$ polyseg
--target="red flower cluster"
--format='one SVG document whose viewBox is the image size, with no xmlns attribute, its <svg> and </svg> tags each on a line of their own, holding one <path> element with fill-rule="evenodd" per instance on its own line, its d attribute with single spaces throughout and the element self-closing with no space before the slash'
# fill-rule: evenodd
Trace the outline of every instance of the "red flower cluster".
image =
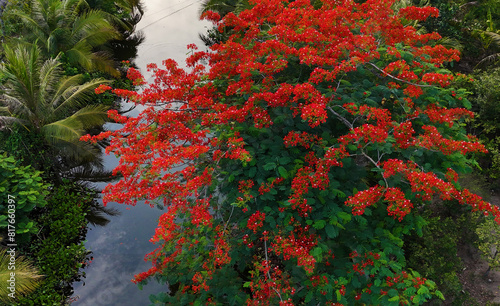
<svg viewBox="0 0 500 306">
<path fill-rule="evenodd" d="M 442 87 L 446 87 L 449 86 L 454 77 L 452 76 L 454 75 L 435 73 L 427 73 L 423 75 L 422 80 L 424 82 L 426 82 L 430 84 L 438 84 Z"/>
<path fill-rule="evenodd" d="M 463 117 L 467 117 L 472 118 L 474 117 L 474 113 L 470 111 L 463 108 L 458 108 L 448 109 L 434 105 L 429 105 L 424 112 L 429 118 L 432 122 L 447 123 L 449 127 L 452 127 L 455 121 Z"/>
<path fill-rule="evenodd" d="M 416 131 L 413 129 L 411 121 L 409 121 L 400 124 L 394 127 L 394 129 L 393 134 L 396 140 L 396 142 L 395 146 L 399 146 L 400 148 L 405 149 L 413 145 L 414 145 L 415 140 L 413 139 L 413 135 Z"/>
<path fill-rule="evenodd" d="M 459 190 L 453 185 L 452 181 L 456 181 L 458 175 L 452 169 L 448 169 L 446 176 L 448 182 L 439 178 L 433 173 L 427 173 L 418 169 L 415 164 L 411 162 L 405 163 L 400 160 L 391 159 L 381 164 L 385 172 L 383 174 L 385 178 L 401 173 L 405 179 L 410 183 L 411 189 L 416 195 L 424 200 L 431 200 L 433 195 L 438 192 L 443 200 L 457 199 L 460 204 L 466 204 L 471 205 L 474 211 L 479 210 L 494 216 L 498 223 L 500 220 L 500 208 L 484 201 L 480 196 L 473 194 L 468 189 Z"/>
<path fill-rule="evenodd" d="M 293 258 L 297 259 L 297 266 L 303 266 L 307 273 L 311 273 L 313 272 L 316 262 L 315 258 L 310 253 L 312 248 L 318 244 L 313 234 L 309 233 L 309 226 L 302 228 L 295 228 L 295 231 L 288 237 L 283 237 L 279 235 L 275 236 L 270 248 L 274 253 L 278 255 L 282 254 L 285 260 L 289 260 Z"/>
<path fill-rule="evenodd" d="M 261 213 L 260 211 L 256 211 L 256 212 L 252 214 L 249 218 L 247 222 L 247 227 L 255 233 L 263 226 L 263 223 L 265 219 L 265 213 Z"/>
<path fill-rule="evenodd" d="M 381 198 L 383 194 L 384 188 L 379 185 L 357 193 L 354 195 L 349 197 L 345 204 L 350 207 L 352 207 L 352 211 L 353 215 L 362 215 L 367 207 L 371 206 L 378 202 Z"/>
<path fill-rule="evenodd" d="M 472 142 L 459 140 L 448 139 L 444 138 L 435 126 L 423 126 L 422 128 L 426 133 L 422 135 L 415 141 L 417 145 L 428 149 L 437 150 L 441 152 L 446 155 L 449 155 L 458 152 L 465 155 L 466 153 L 473 152 L 481 152 L 486 153 L 487 151 L 483 145 L 477 142 L 473 141 Z"/>
<path fill-rule="evenodd" d="M 252 298 L 247 300 L 246 302 L 248 306 L 253 305 L 272 305 L 272 301 L 278 297 L 280 301 L 279 306 L 294 306 L 291 299 L 282 300 L 284 295 L 293 295 L 296 290 L 292 286 L 290 277 L 276 266 L 271 267 L 271 263 L 267 260 L 260 262 L 254 262 L 255 270 L 249 272 L 251 273 L 252 279 L 249 286 L 252 293 Z"/>
<path fill-rule="evenodd" d="M 309 149 L 312 145 L 320 143 L 322 139 L 316 135 L 313 135 L 306 132 L 299 133 L 294 131 L 290 131 L 284 138 L 284 143 L 286 147 L 291 147 L 299 145 L 305 147 L 303 148 Z"/>
<path fill-rule="evenodd" d="M 113 88 L 107 85 L 102 84 L 100 85 L 95 89 L 95 93 L 97 94 L 101 94 L 107 91 L 112 89 Z"/>
<path fill-rule="evenodd" d="M 389 215 L 392 216 L 400 221 L 407 215 L 411 212 L 413 205 L 410 201 L 406 199 L 404 193 L 398 188 L 391 187 L 386 189 L 384 196 L 385 201 L 387 201 L 388 205 L 387 210 Z"/>
<path fill-rule="evenodd" d="M 439 11 L 438 9 L 433 7 L 428 6 L 426 7 L 406 7 L 399 10 L 399 15 L 406 19 L 411 20 L 425 21 L 427 18 L 432 17 L 438 17 L 439 15 Z"/>
<path fill-rule="evenodd" d="M 260 184 L 259 190 L 258 190 L 261 195 L 265 193 L 270 191 L 273 187 L 274 189 L 275 184 L 279 184 L 280 183 L 285 179 L 280 177 L 281 178 L 276 178 L 271 181 L 272 182 L 264 183 L 264 182 Z"/>
<path fill-rule="evenodd" d="M 146 83 L 142 74 L 136 69 L 132 67 L 130 67 L 127 71 L 127 78 L 128 78 L 133 81 L 133 85 L 142 85 L 146 84 Z"/>
</svg>

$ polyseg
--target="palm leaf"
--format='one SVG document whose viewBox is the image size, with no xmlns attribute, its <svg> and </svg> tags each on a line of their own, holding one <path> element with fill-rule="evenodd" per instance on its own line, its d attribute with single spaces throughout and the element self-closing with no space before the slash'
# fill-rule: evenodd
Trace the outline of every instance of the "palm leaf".
<svg viewBox="0 0 500 306">
<path fill-rule="evenodd" d="M 107 217 L 108 216 L 116 216 L 122 214 L 117 209 L 105 207 L 96 202 L 93 202 L 94 205 L 91 205 L 88 212 L 86 216 L 86 220 L 91 224 L 94 226 L 103 226 L 107 225 L 110 221 Z"/>
<path fill-rule="evenodd" d="M 78 41 L 86 41 L 89 45 L 94 46 L 102 45 L 110 40 L 120 38 L 120 34 L 108 20 L 110 18 L 109 14 L 102 11 L 92 10 L 82 14 L 75 19 L 72 28 L 72 35 L 78 38 Z"/>
<path fill-rule="evenodd" d="M 23 125 L 23 121 L 17 118 L 8 116 L 0 116 L 0 130 L 4 129 L 7 127 L 11 126 L 15 123 L 19 123 L 25 127 L 27 126 Z"/>
<path fill-rule="evenodd" d="M 39 273 L 37 268 L 35 268 L 29 260 L 22 256 L 15 258 L 15 296 L 25 295 L 35 290 L 39 285 L 42 277 Z M 9 292 L 7 286 L 10 277 L 11 270 L 9 270 L 10 256 L 5 248 L 0 248 L 0 282 L 3 284 L 0 287 L 0 301 L 6 304 L 10 304 L 11 300 L 8 295 Z"/>
<path fill-rule="evenodd" d="M 55 114 L 62 113 L 66 111 L 71 108 L 84 106 L 95 91 L 93 90 L 101 84 L 107 84 L 111 82 L 110 80 L 106 80 L 101 78 L 94 79 L 81 85 L 73 85 L 82 76 L 78 75 L 62 80 L 61 86 L 58 91 L 55 98 L 52 102 L 54 109 Z"/>
<path fill-rule="evenodd" d="M 500 56 L 500 53 L 497 53 L 487 56 L 480 61 L 474 68 L 474 69 L 481 66 L 482 65 L 486 63 L 491 63 L 497 61 L 497 60 Z"/>
<path fill-rule="evenodd" d="M 74 180 L 78 180 L 78 181 L 82 180 L 90 182 L 111 182 L 117 180 L 121 176 L 113 175 L 113 171 L 110 171 L 102 169 L 97 169 L 93 167 L 83 166 L 79 166 L 73 168 L 65 173 L 64 176 L 69 179 Z"/>
<path fill-rule="evenodd" d="M 65 140 L 63 141 L 72 142 L 79 141 L 79 139 L 83 134 L 86 128 L 87 129 L 100 126 L 109 121 L 107 114 L 108 106 L 102 105 L 91 105 L 81 109 L 72 115 L 68 117 L 58 121 L 44 125 L 41 130 L 44 135 L 49 139 L 56 141 Z"/>
<path fill-rule="evenodd" d="M 121 74 L 119 70 L 115 67 L 115 61 L 111 58 L 107 52 L 94 52 L 92 55 L 92 59 L 93 65 L 97 70 L 105 72 L 114 77 L 118 78 Z"/>
<path fill-rule="evenodd" d="M 461 51 L 463 50 L 463 45 L 456 39 L 448 37 L 444 37 L 435 42 L 438 44 L 442 45 L 447 48 L 452 48 Z"/>
<path fill-rule="evenodd" d="M 69 63 L 74 64 L 78 64 L 83 68 L 86 70 L 90 70 L 93 68 L 93 64 L 92 60 L 89 55 L 91 52 L 90 53 L 91 48 L 87 46 L 77 46 L 75 45 L 74 47 L 64 52 L 67 58 Z"/>
<path fill-rule="evenodd" d="M 483 33 L 490 37 L 495 45 L 500 47 L 500 34 L 498 33 L 488 31 L 484 31 Z"/>
<path fill-rule="evenodd" d="M 67 165 L 61 168 L 62 171 L 67 171 L 74 167 L 73 163 L 84 164 L 90 164 L 99 166 L 103 166 L 101 155 L 101 151 L 95 146 L 91 144 L 86 142 L 78 141 L 75 139 L 71 140 L 65 139 L 54 134 L 51 139 L 54 148 L 59 152 L 58 154 L 65 160 L 69 167 Z"/>
<path fill-rule="evenodd" d="M 48 142 L 52 145 L 57 145 L 57 143 L 61 141 L 70 142 L 74 142 L 80 138 L 84 131 L 82 123 L 74 118 L 70 117 L 51 123 L 44 125 L 41 129 L 42 133 Z"/>
<path fill-rule="evenodd" d="M 102 126 L 102 125 L 110 120 L 107 114 L 107 110 L 109 110 L 109 107 L 105 105 L 90 105 L 81 109 L 71 116 L 66 119 L 72 118 L 80 122 L 81 122 L 83 128 L 86 129 Z"/>
</svg>

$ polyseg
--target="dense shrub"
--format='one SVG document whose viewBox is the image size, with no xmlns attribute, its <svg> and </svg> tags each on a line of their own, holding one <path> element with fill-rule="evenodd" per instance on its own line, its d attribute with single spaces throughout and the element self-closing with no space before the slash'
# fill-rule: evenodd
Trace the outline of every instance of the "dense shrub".
<svg viewBox="0 0 500 306">
<path fill-rule="evenodd" d="M 28 166 L 19 166 L 13 157 L 9 157 L 4 153 L 0 153 L 0 230 L 9 243 L 23 244 L 29 241 L 31 235 L 38 231 L 36 224 L 30 219 L 29 215 L 36 206 L 41 207 L 45 206 L 46 185 L 42 182 L 41 173 Z"/>
<path fill-rule="evenodd" d="M 479 221 L 473 215 L 467 207 L 457 206 L 456 203 L 443 203 L 439 210 L 434 207 L 426 207 L 421 213 L 423 218 L 427 220 L 427 225 L 424 227 L 422 236 L 415 234 L 408 236 L 405 240 L 405 251 L 408 267 L 419 271 L 425 277 L 435 280 L 438 287 L 445 296 L 447 304 L 453 303 L 453 305 L 471 305 L 475 302 L 469 297 L 468 293 L 464 291 L 457 274 L 463 269 L 463 264 L 457 253 L 460 243 L 465 244 L 472 244 L 478 239 L 474 231 Z M 438 305 L 444 302 L 434 299 L 432 304 Z"/>
<path fill-rule="evenodd" d="M 66 299 L 73 294 L 72 283 L 81 279 L 84 275 L 79 269 L 86 265 L 90 255 L 83 243 L 87 230 L 87 223 L 85 216 L 93 199 L 92 195 L 86 194 L 85 190 L 72 184 L 67 184 L 53 190 L 46 207 L 40 210 L 38 220 L 41 230 L 30 249 L 41 274 L 45 275 L 41 285 L 31 294 L 18 301 L 17 305 L 64 305 Z"/>
</svg>

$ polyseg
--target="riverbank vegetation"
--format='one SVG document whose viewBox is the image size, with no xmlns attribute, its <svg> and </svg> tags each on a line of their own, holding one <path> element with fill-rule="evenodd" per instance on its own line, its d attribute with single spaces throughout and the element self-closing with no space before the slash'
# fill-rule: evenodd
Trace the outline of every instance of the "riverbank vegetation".
<svg viewBox="0 0 500 306">
<path fill-rule="evenodd" d="M 465 245 L 478 245 L 495 268 L 498 258 L 487 254 L 498 247 L 487 239 L 488 226 L 493 234 L 500 221 L 498 194 L 498 94 L 498 1 L 473 2 L 432 0 L 427 2 L 397 1 L 214 1 L 206 1 L 205 17 L 217 25 L 203 37 L 212 52 L 198 52 L 195 47 L 187 62 L 192 70 L 187 73 L 168 60 L 164 69 L 155 69 L 157 80 L 140 95 L 115 89 L 115 93 L 151 106 L 134 121 L 117 115 L 115 119 L 126 124 L 124 129 L 92 139 L 112 138 L 114 144 L 107 149 L 123 157 L 118 169 L 125 178 L 107 189 L 105 200 L 132 203 L 139 199 L 152 200 L 170 207 L 161 218 L 153 241 L 161 246 L 147 256 L 152 262 L 151 269 L 135 277 L 141 286 L 153 279 L 169 284 L 170 291 L 152 297 L 153 302 L 170 304 L 327 305 L 401 305 L 426 303 L 464 305 L 485 304 L 483 292 L 471 292 L 460 277 L 463 262 L 457 255 Z M 492 205 L 473 192 L 492 199 Z M 207 73 L 199 64 L 210 63 Z"/>
<path fill-rule="evenodd" d="M 142 37 L 134 28 L 143 14 L 139 1 L 131 0 L 107 1 L 43 0 L 21 1 L 11 0 L 1 14 L 2 45 L 0 52 L 0 197 L 2 248 L 15 244 L 16 254 L 1 257 L 1 273 L 10 277 L 10 266 L 5 262 L 17 257 L 15 299 L 6 291 L 1 291 L 3 303 L 11 305 L 67 305 L 73 292 L 72 284 L 84 276 L 83 269 L 91 260 L 91 252 L 85 248 L 84 242 L 88 224 L 103 225 L 107 223 L 106 214 L 112 215 L 117 213 L 103 207 L 97 202 L 98 194 L 89 182 L 112 180 L 111 173 L 103 170 L 101 146 L 78 141 L 83 134 L 102 132 L 104 123 L 108 121 L 107 110 L 120 108 L 114 96 L 97 96 L 94 91 L 101 84 L 132 88 L 131 82 L 124 78 L 126 72 L 121 61 L 132 61 Z M 23 280 L 22 275 L 32 278 L 32 282 Z"/>
</svg>

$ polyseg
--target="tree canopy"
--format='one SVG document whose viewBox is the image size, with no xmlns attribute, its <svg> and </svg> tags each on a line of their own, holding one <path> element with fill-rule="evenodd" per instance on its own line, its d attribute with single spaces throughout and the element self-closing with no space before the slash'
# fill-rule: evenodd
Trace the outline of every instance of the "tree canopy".
<svg viewBox="0 0 500 306">
<path fill-rule="evenodd" d="M 98 85 L 107 81 L 101 78 L 92 80 L 84 83 L 81 75 L 76 75 L 69 77 L 63 77 L 58 58 L 45 60 L 41 57 L 40 50 L 35 46 L 28 48 L 19 45 L 13 49 L 5 45 L 5 62 L 0 68 L 4 81 L 1 87 L 3 93 L 1 97 L 0 118 L 1 127 L 5 128 L 15 123 L 20 123 L 26 128 L 42 135 L 48 144 L 56 146 L 60 149 L 64 149 L 66 155 L 78 160 L 94 160 L 99 153 L 93 147 L 78 141 L 86 129 L 104 124 L 107 120 L 106 111 L 109 107 L 104 105 L 85 105 L 93 91 Z"/>
<path fill-rule="evenodd" d="M 136 276 L 135 281 L 142 284 L 153 277 L 170 285 L 170 293 L 157 294 L 153 301 L 182 304 L 196 303 L 266 305 L 353 305 L 360 303 L 380 305 L 421 304 L 433 296 L 442 297 L 432 281 L 405 267 L 405 255 L 402 248 L 404 235 L 421 230 L 426 221 L 414 212 L 435 198 L 467 205 L 500 221 L 500 210 L 458 184 L 457 174 L 469 171 L 474 162 L 470 153 L 487 151 L 474 137 L 466 134 L 462 121 L 473 116 L 464 89 L 452 87 L 453 81 L 466 77 L 443 69 L 443 63 L 459 60 L 458 53 L 434 42 L 442 37 L 435 32 L 422 34 L 412 25 L 438 16 L 438 10 L 432 7 L 394 7 L 395 0 L 370 0 L 359 3 L 349 0 L 307 1 L 265 0 L 248 2 L 252 6 L 236 15 L 230 12 L 221 20 L 217 13 L 208 11 L 203 15 L 228 35 L 227 40 L 214 44 L 209 51 L 199 51 L 191 44 L 186 69 L 180 69 L 172 59 L 164 61 L 165 68 L 150 66 L 156 78 L 142 93 L 113 88 L 113 93 L 146 106 L 138 118 L 128 118 L 111 111 L 111 117 L 124 124 L 124 128 L 84 140 L 111 139 L 107 151 L 120 156 L 120 164 L 114 171 L 124 176 L 119 182 L 106 188 L 104 200 L 132 204 L 143 198 L 148 203 L 160 202 L 169 208 L 160 220 L 152 241 L 159 247 L 146 256 L 152 263 L 151 269 Z M 142 85 L 143 78 L 136 69 L 129 69 L 129 77 Z M 110 86 L 102 85 L 96 92 L 111 90 Z"/>
</svg>

